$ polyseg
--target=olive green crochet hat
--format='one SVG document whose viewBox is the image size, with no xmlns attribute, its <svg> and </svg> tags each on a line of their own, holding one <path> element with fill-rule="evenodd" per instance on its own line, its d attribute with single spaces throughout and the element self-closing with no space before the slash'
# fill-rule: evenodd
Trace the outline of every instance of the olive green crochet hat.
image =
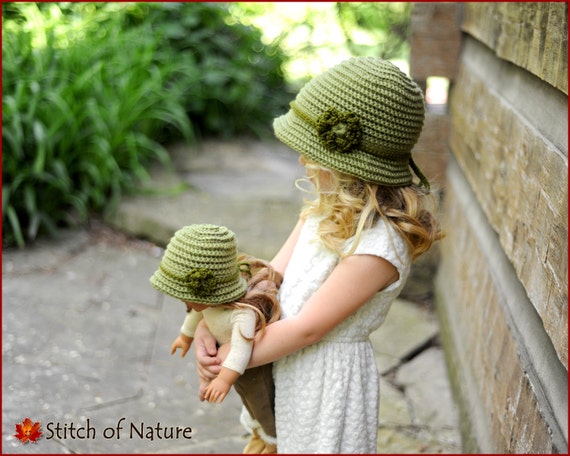
<svg viewBox="0 0 570 456">
<path fill-rule="evenodd" d="M 293 102 L 288 113 L 275 119 L 273 126 L 278 139 L 301 154 L 321 165 L 349 175 L 355 176 L 368 182 L 389 186 L 408 186 L 413 182 L 412 169 L 428 190 L 430 184 L 412 160 L 411 152 L 422 130 L 425 113 L 423 94 L 419 86 L 389 61 L 373 57 L 356 57 L 342 62 L 313 79 L 302 88 Z"/>
<path fill-rule="evenodd" d="M 237 258 L 238 254 L 235 234 L 225 227 L 207 224 L 198 224 L 184 227 L 176 232 L 168 244 L 158 269 L 150 278 L 151 284 L 160 291 L 180 300 L 204 304 L 213 305 L 234 302 L 245 294 L 247 287 L 246 281 L 241 274 Z"/>
</svg>

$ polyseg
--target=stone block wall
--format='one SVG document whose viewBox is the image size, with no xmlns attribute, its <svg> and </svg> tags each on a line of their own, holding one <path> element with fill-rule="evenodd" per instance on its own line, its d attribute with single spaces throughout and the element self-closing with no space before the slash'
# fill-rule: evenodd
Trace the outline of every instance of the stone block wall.
<svg viewBox="0 0 570 456">
<path fill-rule="evenodd" d="M 412 11 L 410 45 L 411 43 L 410 75 L 425 91 L 430 77 L 443 77 L 452 82 L 454 77 L 461 43 L 461 35 L 458 24 L 458 16 L 460 9 L 456 3 L 424 3 L 414 5 Z M 449 134 L 449 119 L 446 105 L 436 104 L 428 104 L 422 133 L 413 151 L 415 161 L 431 183 L 436 195 L 441 195 L 445 182 L 445 174 L 448 158 L 447 138 Z M 409 279 L 401 294 L 402 298 L 421 304 L 433 304 L 434 290 L 433 281 L 439 260 L 439 249 L 437 245 L 427 254 L 422 256 L 412 267 Z"/>
<path fill-rule="evenodd" d="M 432 75 L 449 77 L 451 89 L 447 114 L 446 169 L 443 180 L 445 238 L 439 245 L 440 264 L 435 283 L 437 308 L 450 373 L 462 417 L 464 451 L 471 453 L 567 453 L 568 429 L 568 338 L 567 251 L 568 189 L 567 92 L 567 3 L 471 3 L 415 3 L 412 18 L 412 77 L 421 80 Z M 460 47 L 456 41 L 456 32 L 460 37 Z M 456 55 L 454 60 L 446 52 Z"/>
</svg>

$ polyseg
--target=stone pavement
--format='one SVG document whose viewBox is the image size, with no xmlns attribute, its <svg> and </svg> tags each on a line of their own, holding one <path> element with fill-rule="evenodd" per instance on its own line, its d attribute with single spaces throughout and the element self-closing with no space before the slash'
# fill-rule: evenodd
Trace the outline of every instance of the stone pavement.
<svg viewBox="0 0 570 456">
<path fill-rule="evenodd" d="M 239 422 L 240 400 L 233 390 L 222 405 L 213 405 L 197 400 L 198 384 L 193 357 L 169 356 L 169 348 L 185 315 L 182 303 L 156 292 L 147 281 L 161 259 L 162 248 L 177 228 L 190 223 L 225 224 L 236 232 L 242 250 L 269 259 L 286 238 L 297 217 L 302 195 L 294 186 L 295 179 L 303 174 L 296 155 L 280 145 L 243 141 L 230 144 L 205 143 L 200 150 L 173 148 L 175 171 L 157 170 L 143 196 L 126 198 L 105 225 L 95 223 L 87 230 L 66 231 L 59 240 L 42 240 L 21 250 L 4 249 L 2 265 L 2 364 L 3 370 L 2 453 L 31 454 L 105 453 L 170 454 L 193 453 L 240 453 L 247 439 Z M 398 299 L 384 324 L 372 337 L 382 377 L 379 440 L 379 453 L 459 453 L 461 449 L 456 410 L 451 395 L 442 351 L 438 345 L 438 323 L 429 307 Z M 23 444 L 13 436 L 15 427 L 27 417 L 40 423 L 43 434 L 37 442 Z"/>
</svg>

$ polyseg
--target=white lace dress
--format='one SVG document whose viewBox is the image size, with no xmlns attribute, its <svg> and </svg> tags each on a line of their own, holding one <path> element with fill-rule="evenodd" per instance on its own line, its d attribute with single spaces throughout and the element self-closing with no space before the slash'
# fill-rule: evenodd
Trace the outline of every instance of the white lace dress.
<svg viewBox="0 0 570 456">
<path fill-rule="evenodd" d="M 279 453 L 377 453 L 379 391 L 379 374 L 368 335 L 382 324 L 393 301 L 400 292 L 408 276 L 410 261 L 404 241 L 380 219 L 378 225 L 364 232 L 355 254 L 369 254 L 381 257 L 393 264 L 399 271 L 399 280 L 379 293 L 319 342 L 292 354 L 274 363 L 273 373 L 276 387 L 275 410 Z M 319 288 L 338 262 L 338 256 L 326 249 L 316 237 L 317 219 L 307 218 L 286 271 L 280 294 L 284 319 L 297 314 L 308 298 Z"/>
</svg>

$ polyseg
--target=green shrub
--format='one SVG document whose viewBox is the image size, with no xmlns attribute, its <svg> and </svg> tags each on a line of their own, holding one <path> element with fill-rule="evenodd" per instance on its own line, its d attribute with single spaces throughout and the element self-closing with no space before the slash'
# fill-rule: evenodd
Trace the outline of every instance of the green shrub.
<svg viewBox="0 0 570 456">
<path fill-rule="evenodd" d="M 205 136 L 229 137 L 245 133 L 251 133 L 261 136 L 268 134 L 272 118 L 284 111 L 290 98 L 286 91 L 282 67 L 285 57 L 276 45 L 263 44 L 261 30 L 240 24 L 226 25 L 229 15 L 226 5 L 213 3 L 170 3 L 158 6 L 151 4 L 149 18 L 156 33 L 163 35 L 168 41 L 168 50 L 172 49 L 185 68 L 198 67 L 202 77 L 179 75 L 176 81 L 184 92 L 186 109 L 197 132 Z"/>
<path fill-rule="evenodd" d="M 226 14 L 220 5 L 201 4 L 119 3 L 3 3 L 3 98 L 2 215 L 4 243 L 22 245 L 45 231 L 55 234 L 59 226 L 85 222 L 92 211 L 99 212 L 113 208 L 123 192 L 132 190 L 136 181 L 147 176 L 146 168 L 152 160 L 170 161 L 164 144 L 170 140 L 182 138 L 189 140 L 206 135 L 232 135 L 247 132 L 261 134 L 274 114 L 266 110 L 266 105 L 279 105 L 270 100 L 271 91 L 282 88 L 279 54 L 260 45 L 258 32 L 226 26 L 223 20 Z"/>
</svg>

